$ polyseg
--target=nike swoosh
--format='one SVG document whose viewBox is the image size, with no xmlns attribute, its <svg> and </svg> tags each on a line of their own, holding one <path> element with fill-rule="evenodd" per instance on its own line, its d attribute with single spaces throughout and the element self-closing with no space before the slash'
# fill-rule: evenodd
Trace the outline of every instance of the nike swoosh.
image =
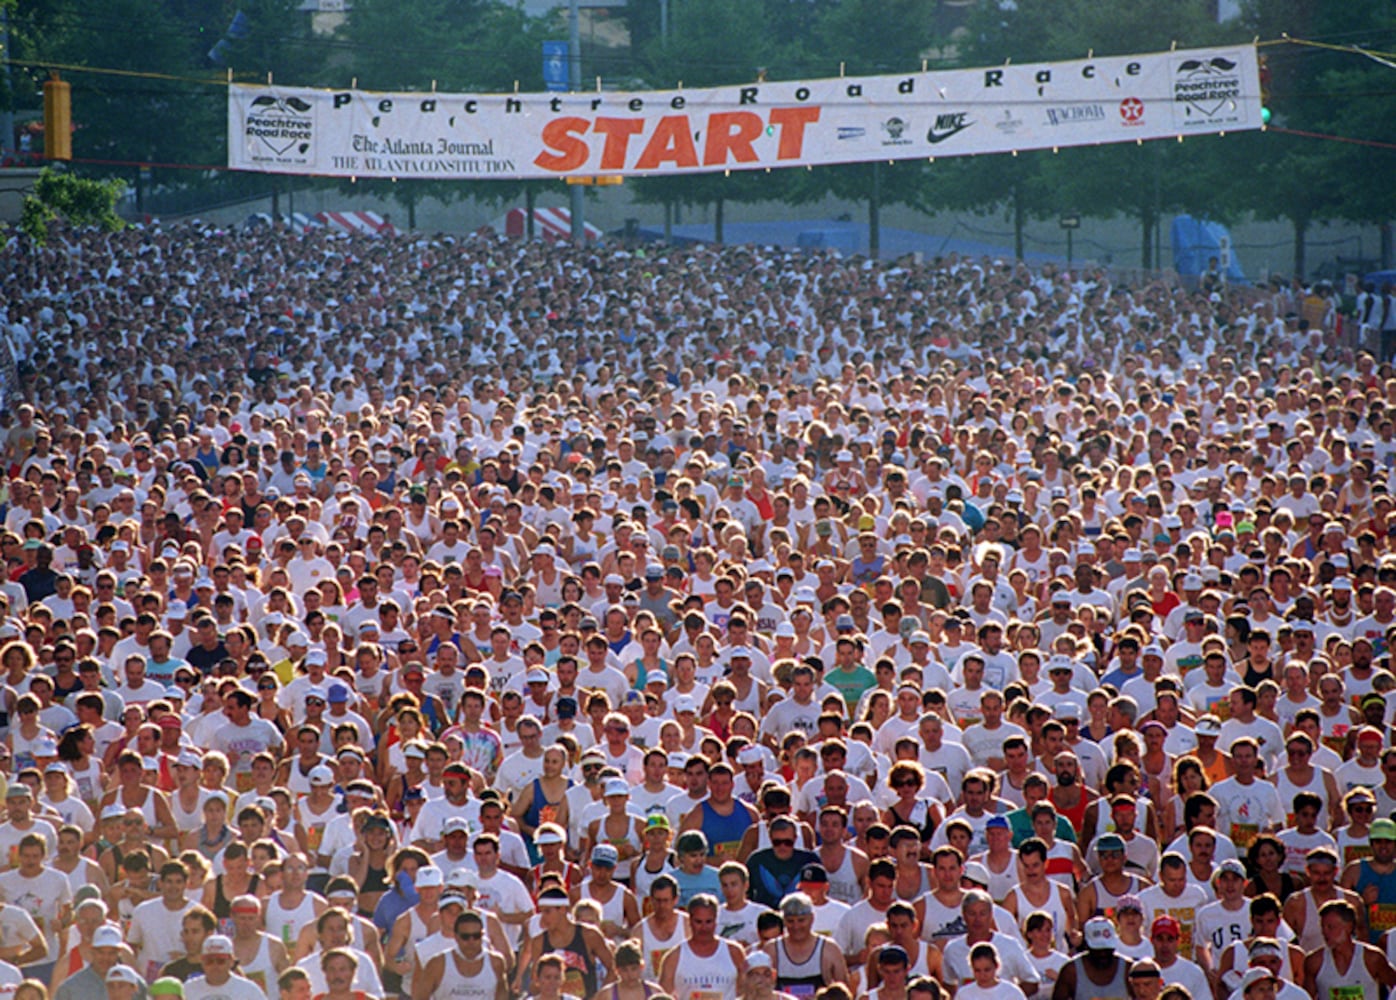
<svg viewBox="0 0 1396 1000">
<path fill-rule="evenodd" d="M 936 144 L 948 139 L 971 126 L 973 122 L 959 125 L 948 131 L 937 133 L 934 128 L 928 130 L 927 139 L 929 143 Z"/>
</svg>

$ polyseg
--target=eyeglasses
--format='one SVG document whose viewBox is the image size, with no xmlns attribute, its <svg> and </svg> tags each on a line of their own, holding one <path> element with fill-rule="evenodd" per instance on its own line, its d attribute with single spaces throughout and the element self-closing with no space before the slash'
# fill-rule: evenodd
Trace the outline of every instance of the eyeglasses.
<svg viewBox="0 0 1396 1000">
<path fill-rule="evenodd" d="M 476 940 L 480 940 L 484 937 L 482 932 L 469 932 L 465 933 L 457 933 L 457 939 L 465 941 Z"/>
<path fill-rule="evenodd" d="M 260 691 L 276 691 L 276 684 L 259 684 L 257 688 Z"/>
<path fill-rule="evenodd" d="M 325 699 L 311 697 L 305 700 L 305 704 L 310 705 L 325 705 L 326 703 Z"/>
<path fill-rule="evenodd" d="M 772 838 L 771 843 L 773 847 L 794 847 L 796 842 L 794 838 L 786 839 L 785 838 L 779 839 Z"/>
<path fill-rule="evenodd" d="M 1375 812 L 1375 805 L 1368 803 L 1353 803 L 1349 808 L 1349 812 Z"/>
<path fill-rule="evenodd" d="M 893 788 L 900 788 L 917 787 L 917 781 L 910 779 L 900 779 L 902 780 L 893 781 L 891 784 Z"/>
</svg>

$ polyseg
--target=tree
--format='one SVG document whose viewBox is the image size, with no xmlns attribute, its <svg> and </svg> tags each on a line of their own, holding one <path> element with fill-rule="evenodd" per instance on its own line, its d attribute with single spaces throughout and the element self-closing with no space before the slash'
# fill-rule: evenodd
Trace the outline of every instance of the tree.
<svg viewBox="0 0 1396 1000">
<path fill-rule="evenodd" d="M 710 87 L 752 80 L 774 50 L 762 12 L 757 5 L 737 0 L 707 0 L 671 4 L 669 42 L 657 38 L 640 57 L 651 73 L 650 84 L 657 87 L 685 86 Z M 729 175 L 722 173 L 641 178 L 628 182 L 638 202 L 665 205 L 666 234 L 676 205 L 714 205 L 714 240 L 722 243 L 726 202 L 736 201 L 780 200 L 788 190 L 790 171 L 734 171 Z"/>
<path fill-rule="evenodd" d="M 1021 253 L 1021 226 L 1026 217 L 1045 217 L 1066 208 L 1099 217 L 1122 213 L 1139 221 L 1142 265 L 1160 266 L 1153 252 L 1165 214 L 1178 210 L 1218 219 L 1235 199 L 1234 147 L 1210 137 L 1189 137 L 1182 145 L 1165 139 L 1140 145 L 1064 148 L 1056 155 L 975 157 L 970 167 L 958 168 L 959 184 L 941 187 L 935 202 L 984 212 L 1004 203 L 1010 208 Z M 1167 0 L 1149 5 L 1089 3 L 1084 0 L 1021 0 L 1011 6 L 994 3 L 980 5 L 971 21 L 960 56 L 965 65 L 993 64 L 1009 57 L 1019 62 L 1083 58 L 1090 50 L 1100 55 L 1158 51 L 1173 45 L 1202 46 L 1240 38 L 1245 28 L 1218 26 L 1207 0 Z"/>
<path fill-rule="evenodd" d="M 61 220 L 74 227 L 95 226 L 111 233 L 125 226 L 115 210 L 115 205 L 125 188 L 120 180 L 102 181 L 44 168 L 36 180 L 33 193 L 24 197 L 20 229 L 37 243 L 45 243 L 52 222 Z"/>
<path fill-rule="evenodd" d="M 21 6 L 12 21 L 12 44 L 21 63 L 31 65 L 48 62 L 94 67 L 94 72 L 69 71 L 64 74 L 72 85 L 74 171 L 105 176 L 119 170 L 134 180 L 139 203 L 144 189 L 144 164 L 155 179 L 189 180 L 193 172 L 163 168 L 163 164 L 198 165 L 224 163 L 226 96 L 220 79 L 205 68 L 202 48 L 208 37 L 169 5 L 151 0 L 34 0 Z M 36 106 L 43 73 L 24 79 L 22 100 Z M 132 44 L 132 33 L 138 30 L 141 44 Z"/>
<path fill-rule="evenodd" d="M 813 52 L 837 53 L 848 76 L 920 69 L 920 51 L 929 33 L 931 6 L 919 0 L 840 0 L 820 8 L 812 28 L 818 46 L 806 51 L 800 67 L 812 73 L 827 73 L 840 67 L 817 66 Z M 880 216 L 883 205 L 901 204 L 920 209 L 927 208 L 926 163 L 917 159 L 828 166 L 793 175 L 790 198 L 795 201 L 812 201 L 831 194 L 842 199 L 867 202 L 870 257 L 880 255 Z M 894 140 L 904 125 L 894 118 L 882 126 Z M 786 3 L 786 12 L 797 15 L 804 12 Z"/>
<path fill-rule="evenodd" d="M 351 54 L 347 65 L 337 66 L 336 72 L 354 78 L 362 90 L 493 92 L 542 90 L 541 42 L 548 36 L 545 24 L 497 0 L 357 0 L 337 39 Z M 417 204 L 431 197 L 446 202 L 469 195 L 497 203 L 527 195 L 530 205 L 535 194 L 560 187 L 557 181 L 386 180 L 340 181 L 340 190 L 373 194 L 396 201 L 406 209 L 408 228 L 415 227 Z"/>
</svg>

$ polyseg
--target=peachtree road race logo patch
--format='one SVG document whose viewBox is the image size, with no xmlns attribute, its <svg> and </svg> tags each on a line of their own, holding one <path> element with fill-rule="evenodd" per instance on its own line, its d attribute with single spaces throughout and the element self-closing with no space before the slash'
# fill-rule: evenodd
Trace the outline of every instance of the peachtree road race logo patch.
<svg viewBox="0 0 1396 1000">
<path fill-rule="evenodd" d="M 1198 127 L 1239 122 L 1244 118 L 1241 102 L 1242 83 L 1237 62 L 1222 56 L 1217 56 L 1207 60 L 1187 59 L 1178 62 L 1174 68 L 1173 87 L 1175 121 L 1185 127 Z"/>
<path fill-rule="evenodd" d="M 283 99 L 269 95 L 262 95 L 254 99 L 246 117 L 245 130 L 250 155 L 255 160 L 271 161 L 281 163 L 310 163 L 309 151 L 313 140 L 314 120 L 311 114 L 313 106 L 299 97 L 291 96 Z"/>
</svg>

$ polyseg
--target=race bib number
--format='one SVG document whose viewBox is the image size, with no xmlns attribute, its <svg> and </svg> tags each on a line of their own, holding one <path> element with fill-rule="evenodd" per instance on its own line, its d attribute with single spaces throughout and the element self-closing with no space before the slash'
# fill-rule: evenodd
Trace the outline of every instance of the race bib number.
<svg viewBox="0 0 1396 1000">
<path fill-rule="evenodd" d="M 1396 904 L 1382 903 L 1369 905 L 1369 921 L 1372 932 L 1384 932 L 1396 927 Z"/>
<path fill-rule="evenodd" d="M 1259 835 L 1260 829 L 1259 824 L 1232 823 L 1230 829 L 1230 837 L 1238 848 L 1245 848 L 1250 846 Z"/>
</svg>

